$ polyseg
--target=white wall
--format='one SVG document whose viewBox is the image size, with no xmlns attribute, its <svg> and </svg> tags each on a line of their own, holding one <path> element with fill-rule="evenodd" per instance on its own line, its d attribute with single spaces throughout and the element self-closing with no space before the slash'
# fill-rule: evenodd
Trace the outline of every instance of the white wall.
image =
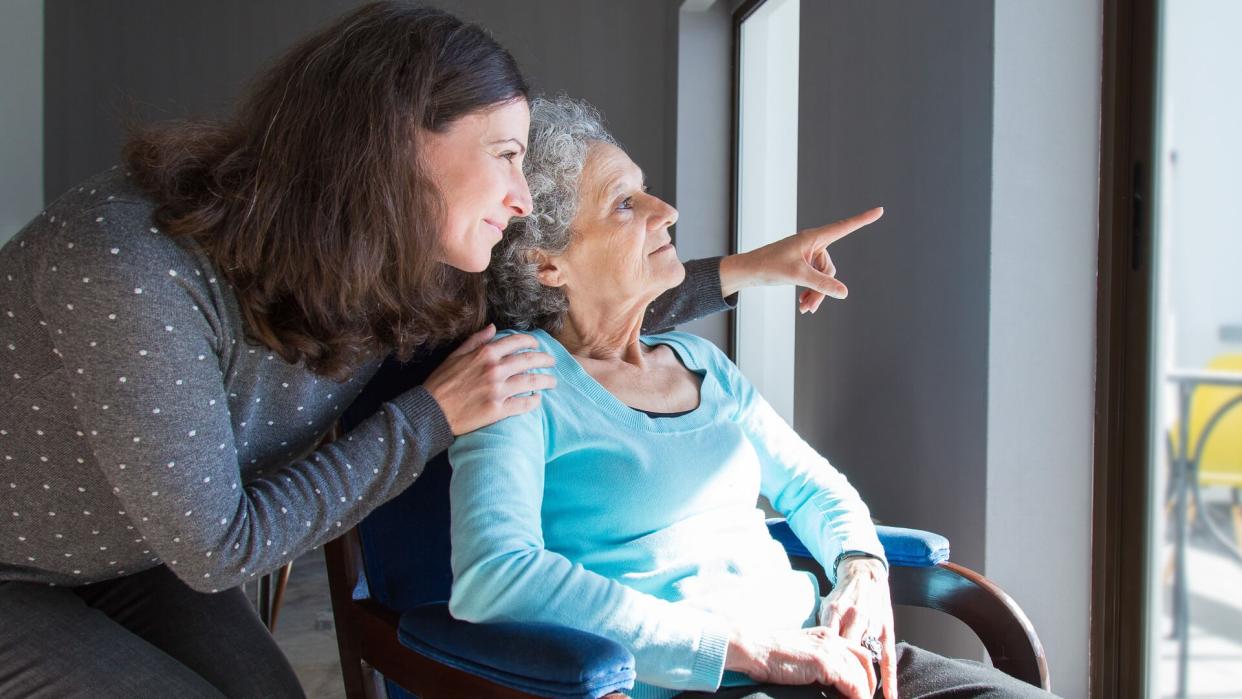
<svg viewBox="0 0 1242 699">
<path fill-rule="evenodd" d="M 800 0 L 769 0 L 757 8 L 742 25 L 739 38 L 737 214 L 739 251 L 753 250 L 783 238 L 797 230 L 799 28 Z M 794 419 L 796 291 L 788 286 L 753 288 L 740 296 L 736 317 L 736 364 L 783 419 L 792 424 Z"/>
<path fill-rule="evenodd" d="M 1018 600 L 1034 623 L 1047 651 L 1055 692 L 1066 697 L 1087 697 L 1093 440 L 1095 301 L 1097 264 L 1101 25 L 1099 0 L 1011 1 L 995 3 L 991 264 L 988 377 L 986 574 Z"/>
<path fill-rule="evenodd" d="M 43 200 L 43 0 L 7 0 L 0 8 L 0 132 L 0 245 L 5 242 L 42 209 Z"/>
</svg>

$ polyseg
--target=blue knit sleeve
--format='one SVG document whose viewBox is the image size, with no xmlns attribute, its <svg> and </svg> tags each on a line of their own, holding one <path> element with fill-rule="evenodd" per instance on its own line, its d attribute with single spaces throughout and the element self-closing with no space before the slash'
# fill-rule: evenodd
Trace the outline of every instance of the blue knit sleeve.
<svg viewBox="0 0 1242 699">
<path fill-rule="evenodd" d="M 732 361 L 706 339 L 694 338 L 697 353 L 709 355 L 703 359 L 736 399 L 736 420 L 757 452 L 761 463 L 761 492 L 788 521 L 793 531 L 825 569 L 831 582 L 836 583 L 835 563 L 843 553 L 866 553 L 887 562 L 867 506 L 845 476 L 801 438 L 758 392 Z"/>
<path fill-rule="evenodd" d="M 593 572 L 544 547 L 541 522 L 545 461 L 545 435 L 556 426 L 546 425 L 539 409 L 459 437 L 448 453 L 454 469 L 450 487 L 453 583 L 449 609 L 455 617 L 474 622 L 509 621 L 543 622 L 576 628 L 618 641 L 633 652 L 640 681 L 681 690 L 716 690 L 721 680 L 730 627 L 718 617 L 704 610 L 655 598 Z"/>
</svg>

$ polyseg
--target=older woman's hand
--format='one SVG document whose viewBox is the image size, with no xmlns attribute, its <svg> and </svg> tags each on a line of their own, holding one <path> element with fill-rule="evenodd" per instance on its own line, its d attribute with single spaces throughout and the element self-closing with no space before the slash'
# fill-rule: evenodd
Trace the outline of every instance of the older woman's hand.
<svg viewBox="0 0 1242 699">
<path fill-rule="evenodd" d="M 799 312 L 816 312 L 825 295 L 844 299 L 848 291 L 847 287 L 835 278 L 836 269 L 828 252 L 828 246 L 852 232 L 877 220 L 883 215 L 883 207 L 878 207 L 821 227 L 807 229 L 749 252 L 730 256 L 722 259 L 720 272 L 723 295 L 729 296 L 745 287 L 785 284 L 799 285 L 807 288 L 799 296 Z"/>
<path fill-rule="evenodd" d="M 881 561 L 871 558 L 848 558 L 838 566 L 838 583 L 820 606 L 819 623 L 831 632 L 851 642 L 862 644 L 865 637 L 873 637 L 880 642 L 879 659 L 883 692 L 886 699 L 897 699 L 896 660 L 893 615 L 889 589 L 887 570 Z"/>
<path fill-rule="evenodd" d="M 771 634 L 750 635 L 736 632 L 728 647 L 725 668 L 743 673 L 758 682 L 788 685 L 804 685 L 816 683 L 832 687 L 848 699 L 868 699 L 874 695 L 876 680 L 869 653 L 856 643 L 849 642 L 822 626 L 806 629 L 797 629 Z"/>
</svg>

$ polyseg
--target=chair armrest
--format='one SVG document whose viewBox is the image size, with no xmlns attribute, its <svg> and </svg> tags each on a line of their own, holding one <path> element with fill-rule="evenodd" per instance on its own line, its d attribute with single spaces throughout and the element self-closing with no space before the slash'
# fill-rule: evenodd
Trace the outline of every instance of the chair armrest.
<svg viewBox="0 0 1242 699">
<path fill-rule="evenodd" d="M 928 567 L 935 566 L 948 560 L 950 555 L 949 541 L 941 535 L 921 530 L 877 525 L 876 530 L 890 566 L 917 567 Z M 783 545 L 788 555 L 803 558 L 812 558 L 809 551 L 796 536 L 784 518 L 771 518 L 767 522 L 771 536 Z"/>
<path fill-rule="evenodd" d="M 922 530 L 877 525 L 876 530 L 890 565 L 906 567 L 933 567 L 950 559 L 950 544 L 947 538 L 939 534 Z"/>
<path fill-rule="evenodd" d="M 445 602 L 421 605 L 401 615 L 397 634 L 402 645 L 444 665 L 481 677 L 497 684 L 534 695 L 570 699 L 592 699 L 632 688 L 636 676 L 633 655 L 619 644 L 583 631 L 548 624 L 526 623 L 498 623 L 476 624 L 453 619 Z"/>
<path fill-rule="evenodd" d="M 1046 690 L 1051 688 L 1045 653 L 1032 624 L 1018 605 L 1001 589 L 979 573 L 949 562 L 949 541 L 944 537 L 927 531 L 881 526 L 876 529 L 892 569 L 889 578 L 893 604 L 935 609 L 950 615 L 967 625 L 982 641 L 995 667 L 1014 677 Z M 783 518 L 767 520 L 771 536 L 784 546 L 794 568 L 815 574 L 822 589 L 827 589 L 828 581 L 823 571 Z"/>
</svg>

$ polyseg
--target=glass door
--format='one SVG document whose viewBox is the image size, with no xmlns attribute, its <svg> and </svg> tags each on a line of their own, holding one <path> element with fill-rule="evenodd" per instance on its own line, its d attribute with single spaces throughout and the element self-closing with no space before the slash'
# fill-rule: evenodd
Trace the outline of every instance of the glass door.
<svg viewBox="0 0 1242 699">
<path fill-rule="evenodd" d="M 1237 28 L 1242 25 L 1242 2 L 1231 0 L 1174 0 L 1163 3 L 1159 12 L 1156 123 L 1153 329 L 1151 462 L 1151 499 L 1149 503 L 1147 685 L 1153 697 L 1242 697 L 1242 219 L 1237 210 L 1242 198 L 1242 82 L 1242 42 L 1237 41 Z"/>
</svg>

